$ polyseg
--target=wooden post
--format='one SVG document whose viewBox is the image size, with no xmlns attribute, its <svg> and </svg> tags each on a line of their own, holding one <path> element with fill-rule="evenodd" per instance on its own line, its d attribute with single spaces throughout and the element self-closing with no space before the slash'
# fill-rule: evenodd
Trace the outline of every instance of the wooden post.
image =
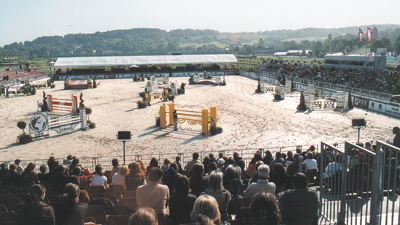
<svg viewBox="0 0 400 225">
<path fill-rule="evenodd" d="M 175 109 L 175 105 L 173 101 L 172 103 L 169 104 L 169 125 L 174 125 L 173 117 L 173 113 Z"/>
<path fill-rule="evenodd" d="M 167 128 L 166 113 L 166 108 L 165 104 L 164 104 L 160 106 L 160 128 L 163 128 L 161 129 Z"/>
<path fill-rule="evenodd" d="M 208 132 L 208 109 L 203 109 L 202 112 L 202 134 L 207 134 Z"/>
<path fill-rule="evenodd" d="M 211 106 L 213 107 L 210 107 L 210 117 L 213 119 L 211 120 L 215 122 L 211 124 L 211 126 L 215 126 L 216 128 L 217 124 L 217 110 L 215 106 Z"/>
</svg>

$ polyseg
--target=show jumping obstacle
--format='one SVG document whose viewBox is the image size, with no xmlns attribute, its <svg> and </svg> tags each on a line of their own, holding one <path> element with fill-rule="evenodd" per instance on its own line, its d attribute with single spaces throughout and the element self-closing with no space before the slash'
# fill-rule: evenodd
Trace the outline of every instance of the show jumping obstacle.
<svg viewBox="0 0 400 225">
<path fill-rule="evenodd" d="M 93 83 L 92 79 L 88 78 L 87 80 L 67 80 L 67 78 L 64 82 L 64 89 L 84 89 L 93 88 Z"/>
<path fill-rule="evenodd" d="M 34 138 L 49 136 L 49 130 L 53 130 L 60 134 L 67 132 L 72 131 L 81 123 L 81 130 L 89 130 L 88 126 L 86 114 L 86 110 L 83 105 L 82 94 L 80 98 L 81 99 L 80 108 L 77 107 L 77 103 L 78 99 L 77 96 L 72 95 L 70 100 L 68 99 L 61 99 L 55 98 L 51 95 L 45 96 L 45 92 L 43 95 L 48 106 L 48 112 L 41 112 L 34 115 L 31 119 L 29 125 L 29 132 Z M 64 112 L 69 114 L 54 114 L 51 112 Z M 42 107 L 42 103 L 38 103 L 38 109 Z"/>
<path fill-rule="evenodd" d="M 309 85 L 308 87 L 308 91 L 305 91 L 304 94 L 306 107 L 310 110 L 315 110 L 330 109 L 341 108 L 345 110 L 348 109 L 348 94 L 347 92 L 339 91 L 334 95 L 330 95 L 326 96 L 322 95 L 317 97 L 315 95 L 315 89 L 314 85 Z"/>
<path fill-rule="evenodd" d="M 58 111 L 65 112 L 71 112 L 71 114 L 77 114 L 77 110 L 78 108 L 77 104 L 78 100 L 77 96 L 72 95 L 70 100 L 68 99 L 61 99 L 55 98 L 51 95 L 47 95 L 46 98 L 47 104 L 50 112 Z M 40 108 L 42 103 L 39 103 L 38 101 L 38 109 Z"/>
<path fill-rule="evenodd" d="M 170 102 L 168 113 L 166 110 L 166 105 L 164 104 L 160 106 L 160 128 L 167 128 L 167 118 L 166 114 L 169 113 L 169 125 L 174 125 L 173 114 L 175 110 L 177 111 L 178 118 L 177 122 L 181 124 L 187 121 L 191 125 L 199 124 L 202 126 L 202 130 L 201 134 L 207 134 L 209 131 L 209 124 L 212 126 L 217 126 L 216 121 L 217 111 L 216 107 L 210 107 L 210 112 L 206 109 L 202 109 L 202 111 L 182 110 L 184 109 L 175 109 L 175 104 Z M 179 117 L 183 115 L 185 117 Z"/>
</svg>

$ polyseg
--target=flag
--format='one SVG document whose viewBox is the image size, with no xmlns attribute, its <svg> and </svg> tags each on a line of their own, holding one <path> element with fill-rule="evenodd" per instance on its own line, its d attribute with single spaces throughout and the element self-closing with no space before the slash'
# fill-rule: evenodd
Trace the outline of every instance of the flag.
<svg viewBox="0 0 400 225">
<path fill-rule="evenodd" d="M 363 33 L 360 27 L 359 30 L 359 41 L 362 42 L 363 38 Z"/>
<path fill-rule="evenodd" d="M 367 31 L 367 41 L 372 41 L 372 28 L 371 30 L 368 26 Z"/>
</svg>

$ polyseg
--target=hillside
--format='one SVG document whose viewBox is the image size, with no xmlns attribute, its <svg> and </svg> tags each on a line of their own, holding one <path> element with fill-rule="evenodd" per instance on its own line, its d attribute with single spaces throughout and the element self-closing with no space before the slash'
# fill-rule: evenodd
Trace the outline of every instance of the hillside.
<svg viewBox="0 0 400 225">
<path fill-rule="evenodd" d="M 284 51 L 290 49 L 317 49 L 322 52 L 338 51 L 342 51 L 346 50 L 346 45 L 335 48 L 327 48 L 323 49 L 317 46 L 319 42 L 324 42 L 330 34 L 334 39 L 337 38 L 357 39 L 358 27 L 347 27 L 345 28 L 334 28 L 330 29 L 322 28 L 307 28 L 296 30 L 278 30 L 257 32 L 253 33 L 249 32 L 235 33 L 221 33 L 215 30 L 204 30 L 182 29 L 167 31 L 159 29 L 141 28 L 137 28 L 125 30 L 118 30 L 85 34 L 81 33 L 77 34 L 70 34 L 63 36 L 49 36 L 39 37 L 32 41 L 18 42 L 0 47 L 0 62 L 6 58 L 18 57 L 19 60 L 42 58 L 52 59 L 51 58 L 74 56 L 99 56 L 122 55 L 157 55 L 170 54 L 173 52 L 179 52 L 183 54 L 218 54 L 225 53 L 254 54 L 259 50 Z M 385 45 L 394 44 L 400 35 L 400 25 L 390 24 L 385 25 L 368 25 L 380 32 L 377 39 L 384 37 L 390 39 L 391 43 L 385 43 Z M 366 32 L 366 26 L 360 27 Z M 378 31 L 373 34 L 378 36 Z M 353 50 L 352 44 L 349 49 Z"/>
</svg>

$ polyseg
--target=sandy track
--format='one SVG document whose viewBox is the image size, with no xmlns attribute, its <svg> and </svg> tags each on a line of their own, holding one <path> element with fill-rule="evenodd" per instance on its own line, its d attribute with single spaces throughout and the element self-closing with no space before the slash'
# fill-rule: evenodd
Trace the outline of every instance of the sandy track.
<svg viewBox="0 0 400 225">
<path fill-rule="evenodd" d="M 56 82 L 56 89 L 39 89 L 36 96 L 13 96 L 9 98 L 1 97 L 0 120 L 1 135 L 0 150 L 0 160 L 13 160 L 18 157 L 26 160 L 47 158 L 52 154 L 57 157 L 64 157 L 69 153 L 80 157 L 91 156 L 113 156 L 122 154 L 122 144 L 116 138 L 117 131 L 130 130 L 133 135 L 131 142 L 126 143 L 127 154 L 154 154 L 162 152 L 191 152 L 197 150 L 209 150 L 268 147 L 309 144 L 317 144 L 323 141 L 331 143 L 357 140 L 357 130 L 351 128 L 351 119 L 358 118 L 365 118 L 367 122 L 367 128 L 361 130 L 361 141 L 380 140 L 392 140 L 394 136 L 391 132 L 393 126 L 399 125 L 399 119 L 359 109 L 354 109 L 345 113 L 316 111 L 309 113 L 297 112 L 296 107 L 299 102 L 299 94 L 279 102 L 274 101 L 271 93 L 261 94 L 254 94 L 257 85 L 257 81 L 242 77 L 231 76 L 226 78 L 227 86 L 186 85 L 186 94 L 177 96 L 175 100 L 176 108 L 192 110 L 199 110 L 213 106 L 217 106 L 218 125 L 224 128 L 224 133 L 213 136 L 204 136 L 200 134 L 202 126 L 198 125 L 181 124 L 183 129 L 174 133 L 172 128 L 161 130 L 155 127 L 155 118 L 158 114 L 159 107 L 162 103 L 156 99 L 151 106 L 144 109 L 137 109 L 136 101 L 141 99 L 137 94 L 144 90 L 144 83 L 136 83 L 131 80 L 101 80 L 100 88 L 89 90 L 62 90 L 63 82 Z M 93 109 L 90 119 L 98 125 L 96 129 L 83 132 L 78 130 L 67 134 L 59 135 L 54 131 L 50 131 L 50 138 L 42 139 L 26 145 L 15 145 L 16 137 L 21 131 L 16 125 L 20 119 L 28 122 L 32 114 L 36 112 L 36 102 L 42 100 L 42 90 L 58 98 L 69 98 L 71 94 L 78 95 L 83 92 L 84 105 Z M 186 83 L 188 78 L 172 78 Z"/>
</svg>

